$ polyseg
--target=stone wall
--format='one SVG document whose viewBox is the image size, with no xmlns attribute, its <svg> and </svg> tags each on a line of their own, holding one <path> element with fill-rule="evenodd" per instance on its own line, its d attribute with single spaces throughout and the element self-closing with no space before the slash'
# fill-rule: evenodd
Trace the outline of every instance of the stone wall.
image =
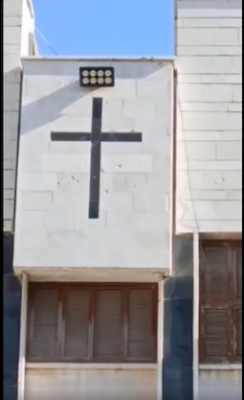
<svg viewBox="0 0 244 400">
<path fill-rule="evenodd" d="M 24 60 L 24 73 L 21 120 L 21 129 L 18 174 L 16 233 L 14 266 L 18 272 L 26 268 L 29 272 L 38 268 L 46 273 L 51 268 L 63 270 L 70 268 L 100 268 L 147 269 L 162 271 L 169 268 L 170 237 L 171 153 L 173 70 L 172 62 L 166 61 L 96 61 L 62 60 L 58 59 L 40 59 Z M 90 219 L 88 215 L 90 190 L 90 141 L 78 142 L 52 142 L 51 131 L 72 132 L 91 132 L 93 99 L 103 98 L 102 123 L 102 132 L 126 133 L 142 132 L 142 142 L 107 142 L 101 144 L 100 194 L 99 219 Z M 115 69 L 115 88 L 85 89 L 79 86 L 78 67 L 88 65 L 112 65 Z"/>
<path fill-rule="evenodd" d="M 178 78 L 177 103 L 178 120 L 177 139 L 177 187 L 176 228 L 178 233 L 191 232 L 195 230 L 202 232 L 241 232 L 242 214 L 241 210 L 242 200 L 242 121 L 242 40 L 242 5 L 240 0 L 213 0 L 177 0 L 176 36 L 176 47 Z"/>
</svg>

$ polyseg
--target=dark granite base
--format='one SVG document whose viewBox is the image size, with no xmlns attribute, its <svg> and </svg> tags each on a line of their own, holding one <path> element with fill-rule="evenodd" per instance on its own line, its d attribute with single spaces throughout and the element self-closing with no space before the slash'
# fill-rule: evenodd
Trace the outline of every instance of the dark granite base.
<svg viewBox="0 0 244 400">
<path fill-rule="evenodd" d="M 12 268 L 13 252 L 13 236 L 6 236 L 4 239 L 4 270 L 3 283 L 4 291 L 3 295 L 4 311 L 3 319 L 4 333 L 4 372 L 3 376 L 4 384 L 4 400 L 17 400 L 18 365 L 19 353 L 19 343 L 20 321 L 21 295 L 21 287 L 19 282 L 13 274 Z"/>
<path fill-rule="evenodd" d="M 174 242 L 173 275 L 165 281 L 164 288 L 164 349 L 162 374 L 163 390 L 163 400 L 193 400 L 193 242 L 192 238 L 181 238 L 177 237 Z"/>
</svg>

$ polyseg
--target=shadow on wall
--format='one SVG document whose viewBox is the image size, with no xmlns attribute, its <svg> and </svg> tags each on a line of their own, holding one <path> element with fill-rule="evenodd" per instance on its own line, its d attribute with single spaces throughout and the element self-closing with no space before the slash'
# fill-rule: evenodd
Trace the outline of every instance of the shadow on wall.
<svg viewBox="0 0 244 400">
<path fill-rule="evenodd" d="M 30 103 L 22 106 L 22 113 L 21 115 L 25 122 L 23 129 L 21 129 L 21 135 L 32 131 L 42 126 L 51 122 L 56 120 L 63 115 L 63 110 L 71 104 L 94 91 L 97 89 L 88 89 L 80 88 L 78 70 L 79 61 L 78 60 L 74 62 L 74 72 L 70 73 L 70 62 L 69 60 L 69 68 L 64 61 L 59 64 L 55 61 L 47 61 L 47 65 L 42 61 L 31 70 L 30 71 L 27 65 L 26 70 L 27 75 L 35 75 L 38 80 L 38 75 L 43 76 L 47 75 L 55 77 L 65 77 L 73 81 L 65 86 L 45 96 L 41 96 Z M 157 62 L 143 62 L 143 58 L 141 59 L 142 65 L 137 65 L 132 68 L 133 62 L 121 62 L 120 60 L 118 65 L 114 62 L 108 63 L 101 61 L 101 65 L 105 66 L 115 66 L 115 74 L 117 79 L 142 79 L 154 74 L 163 68 L 164 65 L 168 67 L 168 62 L 161 61 Z M 4 82 L 11 82 L 11 78 L 16 74 L 19 74 L 19 69 L 15 69 L 4 74 Z M 86 62 L 88 63 L 82 62 L 82 66 L 91 65 L 92 63 Z M 48 114 L 46 111 L 48 108 Z"/>
</svg>

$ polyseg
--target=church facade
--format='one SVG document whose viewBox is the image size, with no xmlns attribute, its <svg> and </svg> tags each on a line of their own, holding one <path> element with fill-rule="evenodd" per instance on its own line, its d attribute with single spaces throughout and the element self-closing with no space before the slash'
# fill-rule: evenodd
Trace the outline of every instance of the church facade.
<svg viewBox="0 0 244 400">
<path fill-rule="evenodd" d="M 241 2 L 237 0 L 193 1 L 177 0 L 175 10 L 176 58 L 42 58 L 35 54 L 33 34 L 33 14 L 29 12 L 28 30 L 24 5 L 20 2 L 18 10 L 7 0 L 5 8 L 5 30 L 13 38 L 12 24 L 22 20 L 14 55 L 10 55 L 13 44 L 6 43 L 6 67 L 4 79 L 4 110 L 5 114 L 4 140 L 11 143 L 11 153 L 4 152 L 4 310 L 4 400 L 93 399 L 214 400 L 241 399 L 242 387 L 242 196 L 241 177 L 242 173 L 241 20 Z M 29 46 L 23 48 L 25 41 L 27 30 Z"/>
</svg>

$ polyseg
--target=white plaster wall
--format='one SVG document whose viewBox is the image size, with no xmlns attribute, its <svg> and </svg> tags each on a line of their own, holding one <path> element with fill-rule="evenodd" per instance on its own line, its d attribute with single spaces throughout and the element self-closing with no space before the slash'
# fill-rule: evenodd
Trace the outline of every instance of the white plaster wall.
<svg viewBox="0 0 244 400">
<path fill-rule="evenodd" d="M 103 368 L 98 366 L 86 369 L 80 366 L 54 369 L 48 368 L 31 368 L 27 367 L 26 373 L 25 394 L 24 400 L 68 400 L 94 400 L 98 399 L 115 400 L 157 400 L 157 373 L 156 366 L 149 367 L 131 366 L 120 366 L 112 365 L 111 367 Z"/>
<path fill-rule="evenodd" d="M 199 400 L 242 400 L 242 370 L 224 370 L 218 369 L 220 370 L 200 370 L 199 389 Z"/>
<path fill-rule="evenodd" d="M 103 61 L 81 61 L 74 59 L 23 59 L 24 71 L 21 122 L 21 130 L 18 173 L 16 228 L 14 266 L 16 271 L 24 270 L 58 268 L 64 271 L 68 268 L 138 268 L 162 271 L 169 267 L 169 248 L 170 212 L 172 104 L 173 66 L 171 61 L 119 60 L 113 62 Z M 50 131 L 91 131 L 92 98 L 101 96 L 104 100 L 102 129 L 108 131 L 142 131 L 142 143 L 102 143 L 100 202 L 100 217 L 96 220 L 88 220 L 90 160 L 90 143 L 50 143 Z M 78 68 L 82 65 L 111 65 L 115 67 L 115 87 L 95 90 L 80 89 L 78 79 Z"/>
<path fill-rule="evenodd" d="M 215 232 L 241 232 L 242 218 L 241 208 L 242 204 L 242 121 L 242 62 L 241 58 L 242 50 L 241 43 L 242 25 L 242 0 L 177 0 L 176 36 L 177 40 L 176 48 L 178 77 L 177 98 L 177 156 L 176 229 L 177 233 L 197 231 L 208 233 Z"/>
</svg>

